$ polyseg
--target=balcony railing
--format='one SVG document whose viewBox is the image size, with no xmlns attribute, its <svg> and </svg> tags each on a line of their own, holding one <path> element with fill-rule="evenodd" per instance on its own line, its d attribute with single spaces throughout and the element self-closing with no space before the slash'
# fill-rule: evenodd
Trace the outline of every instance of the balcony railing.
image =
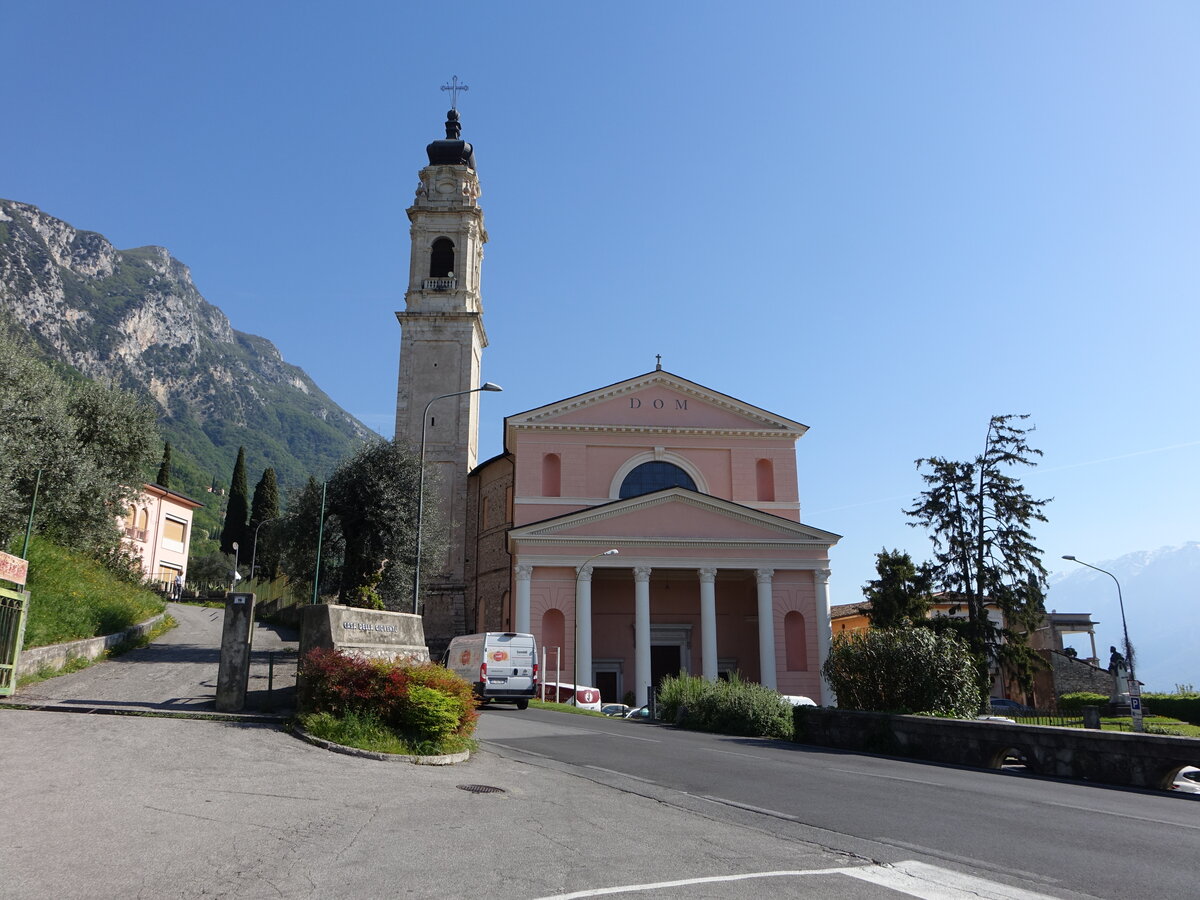
<svg viewBox="0 0 1200 900">
<path fill-rule="evenodd" d="M 139 529 L 132 527 L 126 527 L 124 530 L 125 535 L 139 542 L 146 542 L 148 534 L 147 529 Z"/>
<path fill-rule="evenodd" d="M 453 276 L 443 278 L 428 278 L 423 281 L 423 290 L 440 291 L 451 291 L 456 289 L 456 280 Z"/>
</svg>

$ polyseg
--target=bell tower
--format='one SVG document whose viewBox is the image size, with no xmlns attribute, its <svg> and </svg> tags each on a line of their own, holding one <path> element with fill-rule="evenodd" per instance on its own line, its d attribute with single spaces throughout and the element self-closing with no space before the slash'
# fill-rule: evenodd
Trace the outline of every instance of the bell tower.
<svg viewBox="0 0 1200 900">
<path fill-rule="evenodd" d="M 420 592 L 426 639 L 435 654 L 455 635 L 467 630 L 465 607 L 465 521 L 467 501 L 467 474 L 477 463 L 479 393 L 436 399 L 479 388 L 483 347 L 487 346 L 480 289 L 481 266 L 487 235 L 479 202 L 480 190 L 472 144 L 462 141 L 459 113 L 452 107 L 446 122 L 446 138 L 427 145 L 428 165 L 420 171 L 415 200 L 407 212 L 410 222 L 410 270 L 404 310 L 396 313 L 402 330 L 396 413 L 396 438 L 417 451 L 425 425 L 426 467 L 425 513 L 438 512 L 447 529 L 448 545 L 445 557 L 423 556 Z"/>
</svg>

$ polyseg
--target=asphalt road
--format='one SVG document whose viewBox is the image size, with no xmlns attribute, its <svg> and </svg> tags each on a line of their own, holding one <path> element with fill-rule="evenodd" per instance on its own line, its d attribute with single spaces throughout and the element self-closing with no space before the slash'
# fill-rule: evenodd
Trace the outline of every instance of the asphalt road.
<svg viewBox="0 0 1200 900">
<path fill-rule="evenodd" d="M 779 837 L 809 842 L 833 851 L 891 864 L 915 859 L 1050 897 L 1082 895 L 1107 898 L 1200 898 L 1200 803 L 1183 796 L 915 762 L 777 742 L 702 734 L 652 724 L 531 710 L 519 712 L 497 707 L 484 712 L 478 734 L 488 747 L 511 758 L 554 767 L 735 826 L 755 828 Z"/>
</svg>

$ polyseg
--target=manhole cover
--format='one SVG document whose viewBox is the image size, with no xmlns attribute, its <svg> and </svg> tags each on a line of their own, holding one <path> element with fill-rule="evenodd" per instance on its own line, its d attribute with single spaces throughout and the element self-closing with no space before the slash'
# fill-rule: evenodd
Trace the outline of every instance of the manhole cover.
<svg viewBox="0 0 1200 900">
<path fill-rule="evenodd" d="M 456 786 L 458 789 L 472 793 L 480 794 L 495 793 L 505 793 L 504 789 L 499 787 L 479 784 L 465 784 Z"/>
</svg>

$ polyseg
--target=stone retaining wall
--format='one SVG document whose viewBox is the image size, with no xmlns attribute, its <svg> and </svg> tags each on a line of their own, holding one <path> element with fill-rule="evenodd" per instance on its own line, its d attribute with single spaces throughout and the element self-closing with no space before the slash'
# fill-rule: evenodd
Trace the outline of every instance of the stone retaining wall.
<svg viewBox="0 0 1200 900">
<path fill-rule="evenodd" d="M 99 637 L 33 648 L 23 649 L 19 657 L 16 673 L 17 678 L 36 673 L 44 668 L 54 671 L 60 670 L 70 661 L 76 659 L 95 659 L 117 646 L 129 640 L 138 638 L 148 633 L 165 618 L 165 612 L 117 633 Z"/>
<path fill-rule="evenodd" d="M 1025 756 L 1028 770 L 1038 774 L 1165 790 L 1176 772 L 1184 765 L 1200 765 L 1200 739 L 1181 737 L 1015 724 L 982 720 L 963 720 L 809 707 L 794 708 L 795 740 L 799 743 L 900 756 L 986 768 L 998 768 L 1013 750 Z"/>
</svg>

